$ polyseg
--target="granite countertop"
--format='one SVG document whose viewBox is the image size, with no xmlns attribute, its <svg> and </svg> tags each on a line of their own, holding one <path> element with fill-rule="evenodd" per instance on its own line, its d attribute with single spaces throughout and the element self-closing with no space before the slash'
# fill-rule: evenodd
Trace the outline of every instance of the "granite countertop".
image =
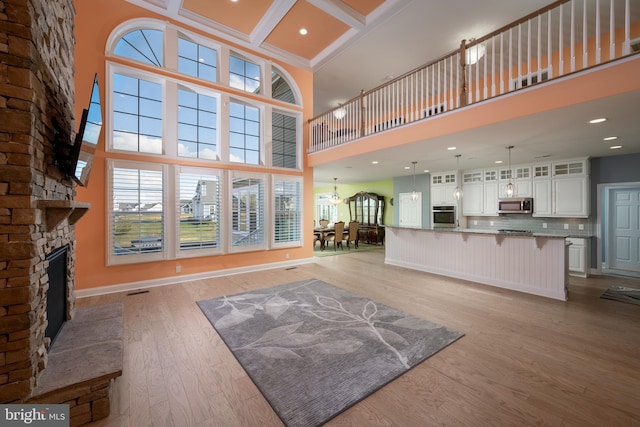
<svg viewBox="0 0 640 427">
<path fill-rule="evenodd" d="M 481 234 L 527 237 L 558 238 L 590 238 L 590 235 L 574 235 L 569 232 L 565 233 L 555 232 L 539 232 L 517 231 L 511 231 L 507 232 L 496 229 L 457 228 L 428 228 L 408 227 L 404 227 L 391 225 L 387 225 L 387 227 L 393 227 L 403 229 L 410 229 L 427 231 L 460 233 Z"/>
</svg>

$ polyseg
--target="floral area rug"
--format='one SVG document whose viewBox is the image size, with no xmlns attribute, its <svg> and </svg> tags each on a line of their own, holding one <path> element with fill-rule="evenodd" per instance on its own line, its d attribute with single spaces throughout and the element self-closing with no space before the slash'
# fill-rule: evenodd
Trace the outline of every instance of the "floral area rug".
<svg viewBox="0 0 640 427">
<path fill-rule="evenodd" d="M 601 298 L 630 303 L 633 304 L 640 305 L 640 289 L 625 287 L 621 286 L 611 285 L 601 296 Z"/>
<path fill-rule="evenodd" d="M 327 421 L 461 337 L 462 333 L 400 311 L 315 279 L 303 281 L 198 302 L 199 307 L 281 419 L 288 427 L 317 426 Z"/>
</svg>

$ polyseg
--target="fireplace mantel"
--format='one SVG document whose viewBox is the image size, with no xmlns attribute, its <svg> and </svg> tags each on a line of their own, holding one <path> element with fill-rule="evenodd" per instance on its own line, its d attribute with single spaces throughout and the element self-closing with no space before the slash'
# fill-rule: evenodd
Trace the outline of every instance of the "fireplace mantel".
<svg viewBox="0 0 640 427">
<path fill-rule="evenodd" d="M 71 200 L 39 200 L 37 203 L 37 208 L 42 210 L 43 214 L 43 220 L 47 231 L 51 231 L 59 224 L 63 221 L 68 218 L 70 226 L 75 224 L 88 210 L 90 208 L 90 204 L 86 202 L 75 201 Z"/>
</svg>

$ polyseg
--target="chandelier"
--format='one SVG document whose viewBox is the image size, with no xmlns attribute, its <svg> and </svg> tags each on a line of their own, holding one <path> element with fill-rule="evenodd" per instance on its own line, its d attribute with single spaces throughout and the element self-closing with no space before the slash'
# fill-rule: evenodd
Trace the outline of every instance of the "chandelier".
<svg viewBox="0 0 640 427">
<path fill-rule="evenodd" d="M 336 185 L 337 178 L 334 178 L 334 190 L 329 199 L 329 203 L 333 205 L 337 205 L 341 203 L 342 201 L 337 191 L 337 183 Z"/>
</svg>

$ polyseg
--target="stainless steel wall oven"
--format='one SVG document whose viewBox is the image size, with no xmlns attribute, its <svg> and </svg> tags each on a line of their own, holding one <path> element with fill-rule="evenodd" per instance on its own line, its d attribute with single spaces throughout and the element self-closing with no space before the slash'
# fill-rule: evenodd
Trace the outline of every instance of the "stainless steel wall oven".
<svg viewBox="0 0 640 427">
<path fill-rule="evenodd" d="M 443 205 L 439 206 L 432 206 L 432 228 L 454 228 L 456 224 L 456 207 L 451 205 Z"/>
</svg>

